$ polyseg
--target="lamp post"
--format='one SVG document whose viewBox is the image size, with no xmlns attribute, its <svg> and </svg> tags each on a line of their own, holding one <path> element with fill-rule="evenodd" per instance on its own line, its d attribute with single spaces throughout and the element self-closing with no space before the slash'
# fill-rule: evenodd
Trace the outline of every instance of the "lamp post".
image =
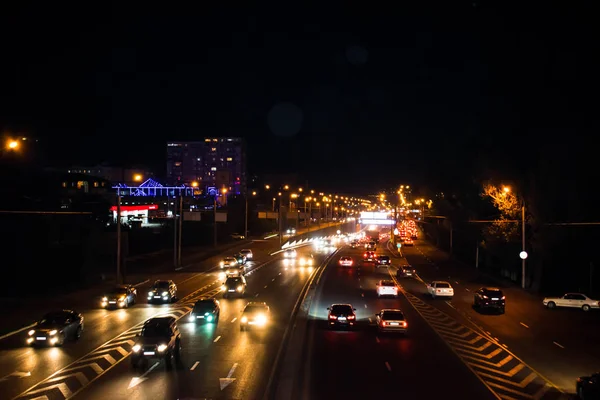
<svg viewBox="0 0 600 400">
<path fill-rule="evenodd" d="M 116 280 L 118 284 L 122 284 L 121 267 L 121 255 L 122 251 L 121 246 L 121 199 L 120 188 L 117 188 L 117 247 L 117 251 Z"/>
<path fill-rule="evenodd" d="M 246 192 L 245 201 L 245 228 L 244 235 L 246 239 L 248 236 L 248 196 L 248 192 Z M 253 191 L 251 196 L 255 196 L 257 192 Z"/>
<path fill-rule="evenodd" d="M 521 209 L 522 241 L 522 250 L 520 254 L 520 258 L 522 259 L 522 288 L 525 289 L 526 283 L 526 260 L 528 255 L 526 251 L 526 247 L 525 224 L 525 204 L 523 200 Z"/>
</svg>

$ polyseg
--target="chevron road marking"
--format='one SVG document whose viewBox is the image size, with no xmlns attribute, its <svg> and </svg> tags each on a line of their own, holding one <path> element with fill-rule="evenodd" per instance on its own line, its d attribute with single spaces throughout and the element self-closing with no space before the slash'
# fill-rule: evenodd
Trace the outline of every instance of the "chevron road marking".
<svg viewBox="0 0 600 400">
<path fill-rule="evenodd" d="M 85 388 L 129 356 L 134 343 L 134 337 L 140 332 L 145 320 L 144 320 L 67 366 L 34 385 L 12 400 L 66 400 L 75 396 Z M 192 310 L 194 302 L 198 297 L 214 297 L 220 292 L 219 288 L 198 294 L 186 304 L 178 304 L 177 308 L 164 312 L 159 312 L 150 318 L 169 315 L 179 320 Z"/>
<path fill-rule="evenodd" d="M 498 399 L 509 400 L 529 399 L 534 400 L 556 400 L 568 398 L 566 394 L 515 355 L 502 346 L 497 340 L 486 334 L 470 328 L 460 323 L 447 314 L 427 303 L 400 287 L 401 291 L 412 306 L 439 336 L 462 361 Z M 391 278 L 400 286 L 395 276 L 390 272 Z"/>
</svg>

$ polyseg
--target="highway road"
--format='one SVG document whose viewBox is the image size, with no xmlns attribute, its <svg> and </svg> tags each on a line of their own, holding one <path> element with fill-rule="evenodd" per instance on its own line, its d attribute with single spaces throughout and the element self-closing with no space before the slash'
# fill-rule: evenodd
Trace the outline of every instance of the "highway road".
<svg viewBox="0 0 600 400">
<path fill-rule="evenodd" d="M 575 389 L 575 381 L 578 377 L 600 370 L 600 350 L 597 345 L 600 341 L 600 311 L 585 312 L 577 309 L 566 309 L 548 310 L 542 304 L 542 297 L 528 293 L 512 285 L 493 280 L 479 273 L 476 269 L 450 259 L 448 255 L 426 241 L 419 240 L 414 247 L 404 248 L 405 261 L 416 267 L 419 275 L 425 281 L 443 279 L 449 281 L 455 289 L 455 297 L 449 302 L 430 299 L 424 296 L 425 288 L 423 283 L 416 281 L 403 282 L 404 288 L 413 295 L 444 312 L 467 320 L 471 325 L 515 353 L 539 374 L 567 393 L 573 393 Z M 506 313 L 502 315 L 473 309 L 473 292 L 483 286 L 501 287 L 506 296 Z"/>
<path fill-rule="evenodd" d="M 363 250 L 353 250 L 346 247 L 329 264 L 320 281 L 320 290 L 312 304 L 310 312 L 313 319 L 309 332 L 311 344 L 307 370 L 311 372 L 306 378 L 304 399 L 319 399 L 342 398 L 348 399 L 387 398 L 441 398 L 445 397 L 482 400 L 495 398 L 468 369 L 404 297 L 381 299 L 376 296 L 375 285 L 381 279 L 390 279 L 387 268 L 375 268 L 371 265 L 348 268 L 337 267 L 338 256 L 349 255 L 356 260 L 362 259 Z M 374 324 L 375 314 L 384 308 L 400 308 L 405 313 L 409 327 L 407 336 L 377 333 Z M 351 303 L 357 310 L 357 327 L 352 330 L 330 330 L 327 326 L 327 307 L 334 303 Z"/>
<path fill-rule="evenodd" d="M 75 397 L 88 398 L 115 398 L 134 397 L 147 399 L 196 397 L 229 398 L 250 398 L 264 389 L 282 331 L 280 319 L 290 312 L 309 271 L 282 267 L 281 254 L 269 255 L 280 246 L 276 239 L 258 241 L 246 246 L 254 251 L 254 261 L 250 262 L 248 278 L 251 299 L 269 302 L 277 322 L 266 332 L 240 332 L 236 319 L 247 299 L 223 299 L 221 318 L 217 326 L 195 326 L 181 320 L 184 350 L 181 367 L 167 373 L 162 365 L 139 379 L 139 371 L 132 371 L 126 360 L 134 337 L 145 320 L 156 315 L 168 313 L 181 317 L 188 313 L 191 305 L 200 296 L 221 296 L 219 290 L 221 282 L 215 267 L 223 254 L 178 272 L 148 276 L 148 281 L 138 287 L 138 304 L 125 310 L 106 310 L 97 308 L 98 298 L 81 298 L 74 304 L 64 305 L 82 312 L 85 318 L 85 331 L 80 341 L 65 344 L 62 348 L 33 348 L 24 346 L 25 331 L 0 339 L 0 399 L 62 399 Z M 173 305 L 146 305 L 145 293 L 153 281 L 161 278 L 174 280 L 178 286 L 180 299 Z M 39 316 L 49 310 L 45 308 L 39 310 Z M 123 388 L 123 379 L 129 380 Z M 226 383 L 221 391 L 221 381 Z M 232 379 L 223 381 L 219 378 Z"/>
</svg>

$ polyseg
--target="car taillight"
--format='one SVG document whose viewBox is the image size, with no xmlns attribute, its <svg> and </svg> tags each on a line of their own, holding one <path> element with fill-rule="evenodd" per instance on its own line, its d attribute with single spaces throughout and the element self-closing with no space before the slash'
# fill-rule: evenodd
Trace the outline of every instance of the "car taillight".
<svg viewBox="0 0 600 400">
<path fill-rule="evenodd" d="M 404 320 L 402 323 L 403 328 L 404 327 L 408 326 L 407 325 L 407 324 Z"/>
<path fill-rule="evenodd" d="M 355 318 L 355 316 L 353 315 L 351 315 L 346 318 L 349 320 L 354 320 Z"/>
<path fill-rule="evenodd" d="M 441 289 L 437 289 L 436 292 L 439 292 L 437 293 L 441 292 Z"/>
<path fill-rule="evenodd" d="M 365 252 L 364 257 L 367 257 L 367 253 L 366 254 Z"/>
<path fill-rule="evenodd" d="M 505 300 L 506 296 L 502 296 L 501 299 L 501 300 Z"/>
<path fill-rule="evenodd" d="M 337 320 L 337 316 L 333 315 L 329 315 L 329 319 L 335 320 L 336 318 Z"/>
</svg>

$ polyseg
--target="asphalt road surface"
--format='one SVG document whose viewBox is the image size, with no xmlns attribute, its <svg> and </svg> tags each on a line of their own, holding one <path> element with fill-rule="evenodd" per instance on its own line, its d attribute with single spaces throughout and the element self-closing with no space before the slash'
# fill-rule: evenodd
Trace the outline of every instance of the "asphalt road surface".
<svg viewBox="0 0 600 400">
<path fill-rule="evenodd" d="M 425 285 L 418 281 L 403 281 L 405 290 L 446 313 L 462 317 L 516 354 L 529 366 L 566 393 L 575 393 L 575 380 L 579 377 L 600 370 L 600 349 L 597 345 L 600 341 L 600 311 L 594 310 L 586 313 L 578 309 L 566 309 L 548 310 L 542 304 L 542 298 L 528 293 L 513 285 L 493 280 L 481 274 L 474 268 L 452 260 L 444 253 L 425 241 L 418 241 L 415 247 L 404 248 L 405 261 L 416 267 L 419 276 L 425 281 L 440 279 L 449 281 L 455 289 L 455 297 L 449 302 L 428 299 L 425 295 Z M 473 292 L 483 286 L 500 287 L 506 296 L 506 312 L 502 315 L 473 309 Z"/>
<path fill-rule="evenodd" d="M 312 304 L 310 312 L 314 319 L 309 333 L 312 337 L 308 355 L 303 399 L 322 399 L 337 398 L 358 399 L 382 397 L 488 399 L 500 398 L 511 399 L 561 399 L 569 398 L 512 351 L 512 347 L 498 341 L 481 329 L 468 318 L 453 307 L 453 301 L 433 300 L 424 295 L 426 286 L 419 280 L 395 280 L 402 288 L 399 298 L 381 299 L 376 296 L 375 285 L 381 279 L 395 279 L 396 268 L 377 268 L 368 264 L 353 268 L 337 267 L 337 256 L 327 268 L 320 282 L 320 293 Z M 408 324 L 408 335 L 379 334 L 374 327 L 375 314 L 384 308 L 399 308 L 405 313 Z M 357 310 L 358 326 L 351 330 L 330 330 L 327 325 L 327 307 L 334 303 L 351 303 Z M 391 255 L 394 266 L 407 264 L 406 260 L 387 251 L 386 243 L 382 243 L 376 253 Z M 363 250 L 352 250 L 346 247 L 338 256 L 349 255 L 356 260 L 362 259 Z M 408 259 L 419 268 L 421 264 L 417 258 L 422 256 L 417 248 L 408 250 Z M 439 270 L 432 266 L 430 279 L 440 279 Z"/>
<path fill-rule="evenodd" d="M 303 269 L 282 266 L 282 253 L 271 256 L 269 252 L 277 248 L 279 243 L 275 240 L 258 241 L 246 246 L 254 251 L 254 260 L 249 262 L 248 275 L 248 295 L 243 299 L 223 299 L 220 321 L 216 325 L 196 326 L 187 322 L 184 318 L 197 298 L 215 296 L 221 299 L 218 261 L 224 254 L 179 272 L 150 276 L 148 281 L 138 287 L 138 303 L 128 309 L 106 310 L 96 307 L 99 299 L 82 298 L 67 306 L 83 313 L 85 318 L 85 330 L 81 339 L 56 348 L 34 348 L 23 345 L 28 330 L 0 339 L 0 399 L 60 399 L 71 398 L 102 399 L 137 398 L 141 399 L 214 398 L 253 398 L 265 388 L 284 327 L 280 322 L 286 320 L 310 271 Z M 179 323 L 182 333 L 182 364 L 168 372 L 162 362 L 145 374 L 131 369 L 128 356 L 136 334 L 145 320 L 154 316 L 168 314 L 181 318 Z M 263 332 L 240 332 L 237 319 L 245 303 L 252 300 L 265 301 L 271 306 L 274 322 Z M 146 304 L 145 294 L 153 281 L 160 278 L 173 279 L 178 287 L 178 301 L 172 304 L 156 305 Z M 50 310 L 41 308 L 40 315 Z M 308 247 L 298 252 L 310 251 Z"/>
</svg>

